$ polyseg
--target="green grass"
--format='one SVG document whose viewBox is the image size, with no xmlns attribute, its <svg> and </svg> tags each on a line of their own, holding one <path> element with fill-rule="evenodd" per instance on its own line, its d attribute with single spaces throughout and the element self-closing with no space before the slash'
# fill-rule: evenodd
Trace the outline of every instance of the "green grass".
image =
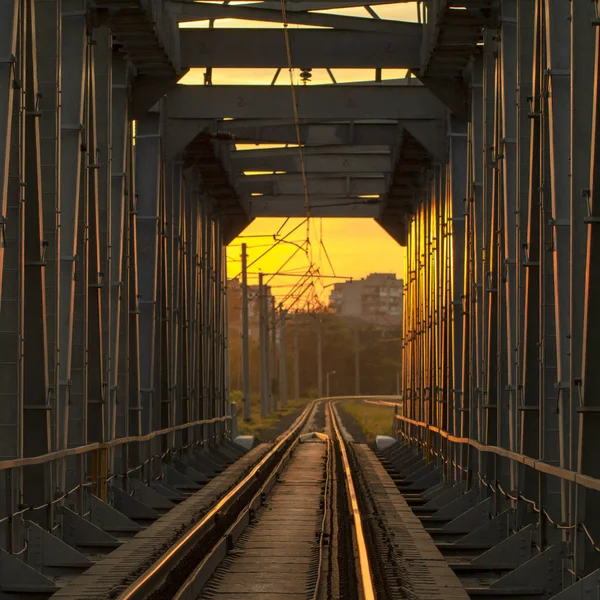
<svg viewBox="0 0 600 600">
<path fill-rule="evenodd" d="M 288 399 L 285 408 L 281 408 L 263 418 L 260 415 L 260 404 L 259 397 L 251 397 L 251 417 L 250 421 L 244 421 L 243 416 L 243 406 L 238 402 L 238 431 L 240 435 L 251 435 L 260 439 L 262 433 L 274 427 L 283 418 L 295 412 L 299 407 L 304 406 L 311 401 L 310 399 L 304 398 L 297 401 Z"/>
<path fill-rule="evenodd" d="M 357 424 L 365 433 L 368 443 L 373 443 L 377 435 L 387 435 L 391 437 L 394 411 L 393 407 L 368 404 L 358 400 L 349 400 L 338 403 L 338 407 L 354 418 Z"/>
</svg>

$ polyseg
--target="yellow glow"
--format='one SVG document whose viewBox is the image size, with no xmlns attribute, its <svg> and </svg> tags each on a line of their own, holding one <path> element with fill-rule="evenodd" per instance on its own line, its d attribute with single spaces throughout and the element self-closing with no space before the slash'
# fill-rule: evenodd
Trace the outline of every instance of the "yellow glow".
<svg viewBox="0 0 600 600">
<path fill-rule="evenodd" d="M 277 144 L 258 144 L 240 143 L 235 145 L 235 149 L 238 151 L 242 151 L 263 150 L 270 149 L 293 148 L 297 148 L 299 144 L 283 144 L 285 143 Z"/>
<path fill-rule="evenodd" d="M 312 218 L 310 227 L 312 262 L 320 268 L 320 274 L 329 276 L 333 274 L 319 242 L 321 234 L 321 223 L 323 240 L 337 276 L 361 278 L 372 272 L 391 272 L 402 278 L 406 252 L 372 219 Z M 240 257 L 242 241 L 248 246 L 249 283 L 255 285 L 258 281 L 258 270 L 271 274 L 278 270 L 297 248 L 294 244 L 280 243 L 254 265 L 250 264 L 265 251 L 268 238 L 251 236 L 273 236 L 285 222 L 283 218 L 258 218 L 227 248 L 229 278 L 237 276 L 241 268 Z M 306 272 L 311 258 L 311 252 L 299 251 L 282 270 L 286 273 L 297 273 L 299 278 Z M 271 283 L 274 287 L 273 292 L 278 300 L 282 299 L 297 282 L 297 277 L 275 277 Z M 321 300 L 325 305 L 335 279 L 324 279 L 315 286 Z M 286 240 L 302 246 L 306 240 L 306 225 L 301 225 Z M 291 217 L 279 233 L 281 238 L 302 223 L 303 219 Z"/>
<path fill-rule="evenodd" d="M 403 275 L 406 252 L 372 219 L 313 219 L 310 223 L 310 250 L 306 244 L 306 225 L 302 225 L 286 239 L 291 243 L 280 243 L 263 258 L 249 268 L 249 283 L 256 284 L 258 280 L 257 271 L 274 272 L 297 250 L 297 254 L 284 268 L 284 272 L 303 275 L 311 263 L 323 275 L 332 275 L 331 268 L 320 244 L 321 235 L 336 274 L 344 277 L 361 278 L 374 271 L 395 273 L 399 276 Z M 284 219 L 261 218 L 255 220 L 227 249 L 229 277 L 238 276 L 240 269 L 240 244 L 244 241 L 248 245 L 249 264 L 265 251 L 265 237 L 253 238 L 248 236 L 273 236 L 281 227 L 280 238 L 304 221 L 297 218 L 289 219 L 282 228 Z M 240 69 L 212 68 L 212 81 L 214 85 L 271 85 L 277 69 Z M 412 22 L 417 22 L 417 2 L 403 2 L 390 5 L 372 6 L 379 18 Z M 331 69 L 337 83 L 346 83 L 375 80 L 375 69 Z M 282 24 L 232 19 L 217 19 L 213 27 L 281 29 Z M 297 277 L 275 277 L 270 283 L 277 298 L 281 299 L 297 282 Z M 363 7 L 314 11 L 317 12 L 367 18 L 372 18 Z M 181 80 L 181 84 L 200 85 L 204 83 L 204 67 L 190 70 Z M 326 69 L 313 69 L 310 85 L 332 85 L 331 77 Z M 335 279 L 326 279 L 316 283 L 317 293 L 325 305 Z M 406 69 L 382 69 L 381 80 L 400 79 L 406 76 Z M 236 148 L 241 151 L 281 147 L 285 145 L 267 145 L 237 144 Z M 289 86 L 290 82 L 289 71 L 282 69 L 275 84 Z M 180 24 L 186 28 L 206 28 L 210 24 L 208 20 Z M 246 176 L 272 175 L 273 171 L 245 171 Z M 301 85 L 298 68 L 293 70 L 293 80 L 296 85 Z M 290 29 L 302 29 L 310 26 L 290 25 Z M 365 195 L 360 198 L 378 198 L 380 195 Z M 234 2 L 230 4 L 252 4 L 252 2 Z M 286 174 L 283 170 L 274 174 Z M 261 196 L 259 192 L 251 196 Z"/>
<path fill-rule="evenodd" d="M 283 171 L 274 171 L 276 172 L 270 171 L 245 171 L 242 173 L 246 176 L 268 175 L 277 174 L 284 174 L 287 172 Z"/>
<path fill-rule="evenodd" d="M 378 194 L 368 194 L 364 195 L 360 195 L 357 197 L 367 199 L 372 198 L 376 198 L 374 199 L 380 198 L 380 195 Z"/>
</svg>

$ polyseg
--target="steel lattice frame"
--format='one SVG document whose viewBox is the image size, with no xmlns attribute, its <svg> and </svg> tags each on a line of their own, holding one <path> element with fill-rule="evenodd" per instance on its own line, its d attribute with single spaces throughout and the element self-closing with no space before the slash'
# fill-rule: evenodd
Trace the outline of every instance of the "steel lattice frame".
<svg viewBox="0 0 600 600">
<path fill-rule="evenodd" d="M 86 479 L 104 502 L 110 473 L 150 482 L 162 471 L 159 458 L 193 451 L 201 443 L 227 435 L 228 395 L 225 245 L 256 215 L 301 215 L 304 194 L 297 157 L 289 150 L 237 154 L 231 141 L 295 143 L 296 129 L 288 89 L 262 86 L 183 86 L 176 83 L 189 66 L 287 66 L 282 41 L 272 32 L 264 36 L 265 51 L 241 52 L 228 42 L 235 35 L 254 45 L 262 33 L 207 30 L 204 47 L 196 44 L 198 32 L 178 33 L 177 20 L 226 17 L 280 21 L 277 2 L 247 8 L 131 0 L 125 8 L 116 0 L 3 0 L 0 5 L 0 420 L 1 520 L 6 560 L 33 562 L 28 552 L 21 556 L 27 520 L 34 519 L 51 535 L 64 536 L 59 517 L 70 506 L 83 518 L 87 513 Z M 596 2 L 584 0 L 461 0 L 427 0 L 425 25 L 308 13 L 309 8 L 331 8 L 332 2 L 302 0 L 289 9 L 290 21 L 334 30 L 295 33 L 300 60 L 316 61 L 314 65 L 409 68 L 416 77 L 402 82 L 312 86 L 298 90 L 299 132 L 305 148 L 309 190 L 317 216 L 374 216 L 407 250 L 404 314 L 403 407 L 396 430 L 424 450 L 428 462 L 444 472 L 445 483 L 463 486 L 488 508 L 492 521 L 511 510 L 513 529 L 535 524 L 539 556 L 562 557 L 561 584 L 578 594 L 600 564 L 590 539 L 600 540 L 600 522 L 596 505 L 600 489 L 597 380 L 600 325 L 593 312 L 600 302 L 598 224 L 600 40 Z M 252 179 L 242 174 L 249 168 L 272 172 Z M 379 195 L 375 203 L 356 202 L 363 195 Z M 339 43 L 329 55 L 326 42 L 333 36 Z"/>
</svg>

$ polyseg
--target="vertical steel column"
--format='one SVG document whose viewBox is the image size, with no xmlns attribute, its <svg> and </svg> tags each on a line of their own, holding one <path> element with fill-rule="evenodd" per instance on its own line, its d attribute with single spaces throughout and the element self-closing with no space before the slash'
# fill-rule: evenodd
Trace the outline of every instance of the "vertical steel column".
<svg viewBox="0 0 600 600">
<path fill-rule="evenodd" d="M 503 246 L 502 259 L 503 276 L 500 282 L 504 284 L 505 312 L 504 341 L 506 352 L 503 356 L 503 366 L 505 374 L 503 397 L 501 403 L 502 409 L 499 413 L 501 424 L 501 436 L 502 444 L 513 451 L 517 451 L 518 381 L 518 330 L 519 292 L 517 285 L 517 258 L 519 250 L 517 239 L 517 198 L 518 192 L 517 169 L 517 136 L 518 68 L 517 47 L 518 41 L 517 0 L 504 0 L 502 4 L 502 15 L 500 53 L 501 106 L 502 202 L 502 218 L 503 222 L 502 241 Z M 517 489 L 517 473 L 515 463 L 505 465 L 509 471 L 511 489 Z"/>
<path fill-rule="evenodd" d="M 62 0 L 61 118 L 60 199 L 60 301 L 59 338 L 61 347 L 58 390 L 58 449 L 66 448 L 69 436 L 80 444 L 84 438 L 83 430 L 78 434 L 69 432 L 69 413 L 71 401 L 71 387 L 74 333 L 75 281 L 78 241 L 78 233 L 82 172 L 82 158 L 84 103 L 84 88 L 86 81 L 86 61 L 87 57 L 86 38 L 86 2 L 82 0 Z M 64 490 L 64 480 L 59 480 L 58 485 Z M 79 387 L 83 391 L 83 380 Z M 83 420 L 79 426 L 84 427 Z"/>
<path fill-rule="evenodd" d="M 570 106 L 577 109 L 571 111 L 570 140 L 570 251 L 571 255 L 570 308 L 570 346 L 569 351 L 571 366 L 570 424 L 569 439 L 570 443 L 568 468 L 578 471 L 579 465 L 580 414 L 583 414 L 582 397 L 585 290 L 585 262 L 588 228 L 586 221 L 590 196 L 591 164 L 591 148 L 593 125 L 595 32 L 590 25 L 597 16 L 593 3 L 571 3 L 570 19 L 571 33 L 571 90 Z M 588 545 L 585 535 L 577 529 L 573 535 L 573 571 L 579 576 L 591 572 L 585 558 L 585 549 Z M 587 520 L 584 501 L 587 492 L 579 491 L 576 486 L 571 486 L 572 524 Z"/>
<path fill-rule="evenodd" d="M 0 139 L 2 143 L 0 147 L 0 237 L 0 288 L 0 307 L 2 299 L 3 275 L 3 265 L 6 242 L 4 238 L 7 218 L 7 196 L 10 160 L 10 151 L 13 116 L 13 104 L 14 96 L 13 83 L 15 79 L 17 66 L 15 59 L 17 55 L 17 28 L 19 11 L 21 0 L 9 0 L 0 6 L 0 57 L 0 108 Z"/>
<path fill-rule="evenodd" d="M 527 225 L 527 242 L 524 251 L 523 266 L 525 270 L 525 306 L 522 384 L 523 388 L 521 414 L 521 450 L 524 454 L 536 458 L 540 456 L 540 446 L 541 442 L 540 429 L 541 422 L 540 387 L 538 368 L 540 325 L 539 321 L 540 303 L 540 206 L 539 193 L 541 182 L 540 158 L 542 127 L 542 51 L 541 28 L 542 11 L 539 0 L 535 0 L 533 47 L 532 97 L 528 114 L 530 125 L 530 148 L 528 166 L 530 173 L 528 178 Z M 527 468 L 524 473 L 523 489 L 526 497 L 538 497 L 539 476 Z"/>
<path fill-rule="evenodd" d="M 579 419 L 579 460 L 578 469 L 581 473 L 596 478 L 600 477 L 600 438 L 598 434 L 600 419 L 600 398 L 598 391 L 600 384 L 600 370 L 598 366 L 598 354 L 600 346 L 600 321 L 597 314 L 597 308 L 600 304 L 600 279 L 598 275 L 600 268 L 600 68 L 600 28 L 596 27 L 595 38 L 595 51 L 592 130 L 590 194 L 588 208 L 588 214 L 585 220 L 587 227 L 587 244 L 585 270 L 585 291 L 583 333 L 583 351 L 582 355 L 583 367 L 582 404 Z M 600 513 L 598 509 L 598 493 L 587 490 L 584 492 L 584 511 L 586 527 L 595 540 L 600 539 Z M 588 573 L 600 566 L 598 555 L 593 547 L 586 541 L 584 559 L 577 565 Z"/>
<path fill-rule="evenodd" d="M 24 438 L 23 449 L 25 457 L 44 454 L 51 450 L 50 427 L 50 409 L 48 393 L 48 358 L 45 283 L 46 247 L 43 240 L 42 195 L 39 114 L 37 110 L 38 88 L 35 6 L 33 0 L 26 0 L 27 20 L 27 69 L 25 96 L 27 110 L 25 144 L 27 151 L 25 157 L 25 174 L 27 185 L 25 193 L 24 302 L 24 404 L 23 429 Z M 51 500 L 51 483 L 50 470 L 44 464 L 24 470 L 23 476 L 23 503 L 39 505 Z M 47 527 L 52 525 L 46 521 L 47 512 L 31 517 Z"/>
<path fill-rule="evenodd" d="M 155 357 L 157 332 L 156 321 L 158 286 L 159 232 L 158 228 L 160 195 L 160 173 L 161 169 L 160 150 L 160 116 L 149 113 L 137 121 L 135 139 L 136 143 L 135 154 L 136 202 L 135 212 L 136 234 L 138 304 L 139 314 L 139 353 L 142 433 L 146 434 L 155 429 L 160 413 L 160 390 L 155 389 L 155 369 L 159 368 Z"/>
<path fill-rule="evenodd" d="M 11 111 L 7 116 L 12 123 L 6 123 L 7 142 L 6 155 L 1 157 L 2 164 L 0 174 L 5 180 L 0 182 L 2 195 L 0 218 L 0 295 L 2 300 L 0 304 L 0 403 L 2 410 L 0 417 L 0 459 L 22 458 L 24 450 L 24 375 L 25 357 L 24 353 L 25 303 L 25 194 L 26 170 L 27 32 L 27 11 L 25 2 L 20 2 L 14 6 L 15 13 L 6 15 L 9 19 L 7 35 L 16 37 L 11 57 L 13 67 L 7 74 L 8 88 L 0 93 L 9 92 L 13 98 L 5 107 Z M 11 469 L 4 474 L 1 490 L 4 501 L 0 508 L 3 516 L 12 515 L 18 508 L 21 501 L 22 481 L 20 469 Z M 9 521 L 3 528 L 7 538 L 6 549 L 10 554 L 21 549 L 20 516 Z M 14 22 L 14 34 L 11 29 Z"/>
<path fill-rule="evenodd" d="M 547 0 L 545 9 L 546 27 L 548 94 L 548 137 L 551 192 L 550 196 L 551 206 L 551 226 L 548 230 L 547 243 L 552 252 L 554 279 L 554 307 L 556 359 L 556 376 L 548 379 L 548 384 L 552 383 L 556 390 L 559 419 L 559 462 L 562 467 L 569 468 L 571 444 L 569 437 L 571 430 L 570 396 L 571 392 L 570 351 L 570 191 L 570 140 L 571 108 L 570 49 L 570 0 Z M 561 516 L 564 522 L 571 522 L 568 495 L 568 486 L 566 482 L 561 483 Z"/>
<path fill-rule="evenodd" d="M 101 191 L 99 183 L 99 172 L 102 158 L 98 132 L 100 128 L 98 121 L 99 113 L 98 108 L 104 101 L 108 104 L 106 96 L 106 81 L 102 81 L 100 94 L 96 80 L 96 72 L 100 70 L 96 64 L 96 48 L 101 44 L 104 50 L 108 40 L 105 29 L 95 32 L 99 39 L 89 39 L 88 48 L 88 79 L 89 83 L 87 107 L 86 142 L 86 165 L 88 204 L 87 240 L 88 250 L 88 276 L 85 283 L 87 295 L 87 354 L 88 361 L 87 394 L 87 441 L 104 441 L 107 435 L 106 426 L 106 374 L 104 367 L 103 307 L 105 300 L 105 294 L 101 293 L 106 286 L 108 277 L 102 272 L 101 259 L 101 247 L 105 247 L 106 239 L 100 232 L 100 206 L 106 206 L 107 186 L 105 181 Z"/>
<path fill-rule="evenodd" d="M 111 42 L 111 68 L 109 81 L 110 89 L 109 95 L 111 102 L 109 126 L 109 167 L 108 171 L 110 191 L 107 230 L 107 247 L 106 298 L 108 322 L 107 363 L 107 438 L 114 439 L 117 435 L 117 422 L 121 432 L 128 432 L 127 391 L 121 383 L 123 375 L 120 357 L 123 352 L 123 342 L 127 332 L 127 320 L 121 319 L 122 303 L 129 310 L 123 297 L 127 298 L 127 272 L 123 269 L 125 254 L 125 241 L 127 202 L 127 178 L 132 176 L 127 171 L 127 148 L 130 142 L 127 137 L 130 133 L 128 103 L 128 86 L 127 65 L 124 59 L 118 54 L 113 55 Z"/>
<path fill-rule="evenodd" d="M 491 242 L 493 227 L 494 175 L 495 145 L 494 129 L 495 103 L 495 83 L 494 38 L 492 30 L 484 30 L 483 60 L 483 127 L 482 146 L 483 158 L 482 223 L 479 241 L 481 245 L 478 249 L 481 254 L 481 289 L 481 348 L 482 428 L 483 441 L 488 444 L 495 444 L 496 436 L 496 364 L 495 360 L 496 332 L 495 304 L 493 300 L 490 282 L 494 283 L 492 258 L 493 254 Z M 494 459 L 487 455 L 482 466 L 483 475 L 491 482 L 495 479 Z"/>
<path fill-rule="evenodd" d="M 526 397 L 524 384 L 527 314 L 527 270 L 526 263 L 528 243 L 528 222 L 530 211 L 530 199 L 529 190 L 530 180 L 531 134 L 535 119 L 530 118 L 533 75 L 535 0 L 517 0 L 517 122 L 516 171 L 517 183 L 515 237 L 517 264 L 515 275 L 515 285 L 517 289 L 516 316 L 516 364 L 515 383 L 517 387 L 515 412 L 516 426 L 516 451 L 524 453 L 524 443 L 530 443 L 523 436 L 524 419 L 537 421 L 535 410 L 537 406 L 537 397 L 534 393 L 533 413 Z M 531 498 L 535 497 L 535 483 L 525 467 L 517 467 L 517 489 L 523 489 L 526 496 Z M 537 426 L 535 422 L 534 439 L 530 445 L 535 457 L 537 450 Z"/>
<path fill-rule="evenodd" d="M 542 115 L 540 157 L 540 291 L 541 304 L 539 312 L 540 320 L 540 350 L 539 369 L 540 391 L 540 456 L 541 460 L 557 465 L 560 459 L 559 418 L 556 409 L 559 399 L 556 387 L 557 375 L 556 333 L 554 280 L 553 241 L 554 229 L 552 224 L 551 161 L 551 146 L 549 142 L 549 130 L 551 125 L 548 115 L 549 76 L 548 72 L 548 38 L 546 31 L 548 24 L 546 13 L 547 4 L 541 6 L 542 12 L 540 37 L 543 74 L 542 85 Z M 561 514 L 561 482 L 541 474 L 540 479 L 540 493 L 539 502 L 551 514 Z M 540 546 L 560 540 L 562 534 L 550 526 L 542 514 L 540 530 Z"/>
<path fill-rule="evenodd" d="M 61 0 L 35 0 L 36 21 L 35 26 L 38 89 L 37 108 L 40 115 L 39 124 L 43 227 L 43 238 L 45 242 L 45 265 L 44 269 L 46 302 L 49 389 L 48 402 L 51 406 L 51 424 L 52 450 L 58 449 L 58 426 L 59 421 L 58 392 L 60 353 L 60 208 L 61 116 L 61 74 L 62 28 Z"/>
</svg>

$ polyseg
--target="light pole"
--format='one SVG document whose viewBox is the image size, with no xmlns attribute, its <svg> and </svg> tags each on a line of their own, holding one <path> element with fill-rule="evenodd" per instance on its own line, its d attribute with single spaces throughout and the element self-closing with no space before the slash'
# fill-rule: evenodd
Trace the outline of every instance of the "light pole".
<svg viewBox="0 0 600 600">
<path fill-rule="evenodd" d="M 335 375 L 336 373 L 335 369 L 334 371 L 329 372 L 329 370 L 326 374 L 326 397 L 329 397 L 330 395 L 330 375 Z"/>
</svg>

